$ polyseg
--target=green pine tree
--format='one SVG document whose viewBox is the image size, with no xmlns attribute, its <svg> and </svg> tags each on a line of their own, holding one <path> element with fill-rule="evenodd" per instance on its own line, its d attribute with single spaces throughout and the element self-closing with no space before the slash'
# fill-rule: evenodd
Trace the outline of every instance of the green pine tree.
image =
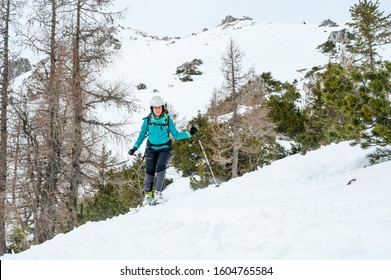
<svg viewBox="0 0 391 280">
<path fill-rule="evenodd" d="M 360 137 L 360 133 L 364 128 L 360 118 L 360 105 L 358 102 L 357 95 L 354 93 L 355 83 L 352 78 L 357 68 L 346 68 L 339 64 L 334 64 L 330 63 L 322 77 L 322 88 L 321 92 L 322 98 L 326 105 L 324 107 L 328 112 L 327 120 L 323 130 L 327 139 L 331 142 L 337 142 L 347 140 L 358 140 Z"/>
<path fill-rule="evenodd" d="M 307 94 L 307 102 L 304 111 L 304 131 L 298 135 L 296 139 L 302 146 L 302 153 L 318 148 L 322 145 L 326 145 L 332 142 L 337 142 L 345 140 L 359 139 L 360 132 L 362 127 L 351 125 L 351 120 L 357 109 L 354 109 L 345 107 L 345 99 L 350 93 L 354 86 L 350 76 L 351 75 L 347 68 L 342 67 L 342 65 L 330 63 L 323 72 L 317 71 L 313 71 L 309 74 L 315 82 L 310 86 L 310 90 Z"/>
<path fill-rule="evenodd" d="M 126 166 L 116 169 L 111 169 L 100 174 L 100 178 L 97 178 L 96 183 L 92 186 L 95 191 L 94 195 L 87 199 L 80 205 L 77 217 L 80 225 L 88 221 L 98 221 L 113 217 L 118 215 L 127 213 L 130 207 L 136 207 L 141 204 L 143 195 L 142 194 L 143 190 L 144 166 L 141 155 L 138 155 L 137 160 L 130 166 Z"/>
<path fill-rule="evenodd" d="M 384 12 L 379 11 L 379 1 L 377 0 L 375 2 L 366 0 L 360 0 L 358 4 L 353 5 L 350 10 L 352 22 L 346 24 L 353 29 L 354 37 L 354 45 L 347 49 L 357 58 L 357 60 L 362 62 L 364 67 L 374 71 L 378 57 L 377 48 L 382 45 L 391 43 L 391 14 L 384 15 Z"/>
<path fill-rule="evenodd" d="M 302 132 L 296 137 L 296 141 L 301 145 L 301 152 L 304 154 L 311 150 L 319 148 L 322 144 L 326 144 L 328 141 L 325 136 L 324 129 L 330 121 L 330 117 L 335 114 L 334 113 L 333 107 L 325 103 L 322 97 L 321 84 L 321 77 L 318 72 L 314 72 L 310 74 L 316 82 L 312 85 L 309 86 L 309 91 L 307 94 L 307 100 L 306 105 L 303 111 L 303 124 L 304 128 Z"/>
<path fill-rule="evenodd" d="M 267 88 L 269 96 L 270 96 L 267 105 L 270 111 L 268 115 L 273 122 L 277 124 L 277 132 L 293 139 L 295 137 L 303 131 L 304 127 L 304 118 L 302 112 L 298 106 L 298 103 L 300 98 L 300 94 L 297 90 L 295 85 L 287 82 L 283 83 L 273 79 L 271 73 L 263 73 L 261 76 Z"/>
<path fill-rule="evenodd" d="M 185 140 L 173 142 L 173 153 L 171 161 L 174 167 L 181 171 L 185 177 L 197 174 L 197 165 L 202 158 L 196 137 L 192 137 Z M 206 116 L 199 114 L 196 118 L 192 119 L 189 123 L 189 125 L 196 125 L 198 128 L 198 135 L 203 138 L 205 131 L 205 127 L 208 121 Z"/>
<path fill-rule="evenodd" d="M 361 132 L 360 142 L 363 147 L 366 147 L 374 145 L 379 145 L 383 146 L 391 144 L 391 62 L 384 62 L 380 69 L 357 74 L 353 76 L 356 86 L 354 92 L 357 96 L 356 98 L 360 108 L 359 115 L 362 121 L 364 128 Z"/>
<path fill-rule="evenodd" d="M 171 162 L 175 168 L 183 172 L 183 176 L 190 176 L 190 186 L 194 189 L 203 188 L 213 183 L 213 179 L 201 149 L 198 143 L 198 139 L 194 136 L 189 139 L 180 141 L 175 141 L 173 144 L 173 154 Z M 210 128 L 211 124 L 208 119 L 207 115 L 198 114 L 198 116 L 190 121 L 189 125 L 195 124 L 198 128 L 198 132 L 197 133 L 199 137 L 212 168 L 215 175 L 220 181 L 224 181 L 227 179 L 221 166 L 213 160 L 213 157 L 211 153 L 211 148 L 214 144 L 211 140 L 211 130 Z"/>
<path fill-rule="evenodd" d="M 372 145 L 380 145 L 384 146 L 391 143 L 391 63 L 385 61 L 378 70 L 366 70 L 356 67 L 344 67 L 338 64 L 329 64 L 325 72 L 318 75 L 317 86 L 314 88 L 309 96 L 309 103 L 305 110 L 306 121 L 305 122 L 305 132 L 299 138 L 300 142 L 303 146 L 303 151 L 333 142 L 337 142 L 345 140 L 353 140 L 365 147 Z"/>
</svg>

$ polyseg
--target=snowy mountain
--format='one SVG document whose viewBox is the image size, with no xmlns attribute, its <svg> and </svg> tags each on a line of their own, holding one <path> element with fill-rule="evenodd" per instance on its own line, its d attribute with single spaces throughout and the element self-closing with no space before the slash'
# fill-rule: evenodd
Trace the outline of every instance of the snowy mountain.
<svg viewBox="0 0 391 280">
<path fill-rule="evenodd" d="M 90 222 L 66 234 L 60 234 L 53 239 L 19 254 L 2 256 L 1 260 L 26 259 L 70 259 L 74 260 L 103 259 L 123 260 L 132 259 L 328 259 L 391 259 L 391 244 L 388 239 L 391 234 L 391 191 L 389 187 L 391 161 L 369 167 L 365 155 L 371 152 L 345 143 L 331 145 L 309 153 L 305 156 L 295 155 L 278 161 L 259 170 L 222 184 L 220 188 L 211 187 L 196 191 L 190 190 L 188 180 L 171 170 L 171 175 L 176 180 L 163 192 L 168 202 L 160 206 L 143 208 L 137 214 L 131 213 L 100 222 Z M 140 111 L 131 116 L 123 112 L 101 109 L 100 116 L 107 119 L 128 117 L 132 123 L 125 129 L 131 133 L 139 132 L 142 118 L 148 113 L 148 102 L 153 95 L 160 95 L 170 103 L 182 119 L 189 120 L 200 111 L 204 111 L 215 88 L 221 86 L 221 58 L 225 51 L 230 38 L 234 39 L 245 53 L 243 64 L 247 68 L 254 67 L 256 74 L 269 71 L 277 79 L 291 82 L 296 78 L 301 84 L 305 73 L 313 67 L 326 64 L 330 57 L 317 51 L 316 47 L 325 42 L 332 31 L 340 30 L 344 27 L 323 27 L 307 24 L 287 24 L 242 20 L 219 26 L 182 38 L 157 38 L 127 27 L 121 28 L 115 37 L 121 44 L 118 57 L 111 67 L 102 73 L 102 78 L 109 80 L 122 80 L 130 84 L 142 107 Z M 202 74 L 194 77 L 194 82 L 182 82 L 176 72 L 177 67 L 194 59 L 200 59 L 203 63 L 198 67 Z M 127 151 L 135 141 L 134 135 L 122 143 L 109 143 L 109 147 L 128 160 Z M 391 48 L 380 51 L 383 56 L 391 58 Z M 147 88 L 139 91 L 136 86 L 143 83 Z"/>
<path fill-rule="evenodd" d="M 245 54 L 243 64 L 244 70 L 253 67 L 256 74 L 270 71 L 275 79 L 291 82 L 296 79 L 302 88 L 304 74 L 315 66 L 325 65 L 330 58 L 316 49 L 320 45 L 326 42 L 331 32 L 339 30 L 344 27 L 332 27 L 304 24 L 288 24 L 265 22 L 250 20 L 238 20 L 181 38 L 158 38 L 130 28 L 122 28 L 115 37 L 122 44 L 117 61 L 101 76 L 109 80 L 123 80 L 130 84 L 136 97 L 141 101 L 142 109 L 131 117 L 132 124 L 126 129 L 131 133 L 139 131 L 143 118 L 148 112 L 150 98 L 155 95 L 160 95 L 173 106 L 179 117 L 188 120 L 197 115 L 199 110 L 204 112 L 215 88 L 221 87 L 223 78 L 221 71 L 222 57 L 226 51 L 230 38 L 234 39 Z M 203 63 L 198 68 L 203 75 L 193 76 L 194 82 L 182 82 L 176 72 L 178 66 L 199 58 Z M 134 137 L 120 146 L 110 147 L 121 155 L 126 155 L 126 152 L 133 143 Z M 101 110 L 100 115 L 110 120 L 118 114 L 118 118 L 126 117 L 126 113 L 117 112 L 113 115 L 111 111 Z M 146 89 L 137 91 L 137 86 L 142 83 L 146 85 Z"/>
</svg>

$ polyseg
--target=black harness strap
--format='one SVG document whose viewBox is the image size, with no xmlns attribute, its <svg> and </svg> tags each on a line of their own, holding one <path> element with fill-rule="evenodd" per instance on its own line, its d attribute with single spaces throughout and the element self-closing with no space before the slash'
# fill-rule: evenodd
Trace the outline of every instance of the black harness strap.
<svg viewBox="0 0 391 280">
<path fill-rule="evenodd" d="M 151 121 L 151 115 L 148 115 L 148 126 L 150 125 L 154 126 L 156 125 L 161 127 L 161 130 L 163 126 L 166 126 L 167 130 L 168 134 L 169 132 L 169 116 L 167 116 L 166 121 L 164 124 L 159 123 L 155 124 L 154 125 Z M 169 139 L 170 140 L 165 143 L 161 144 L 152 144 L 148 139 L 147 142 L 147 148 L 154 146 L 153 147 L 169 146 L 171 149 L 172 141 L 173 140 Z"/>
</svg>

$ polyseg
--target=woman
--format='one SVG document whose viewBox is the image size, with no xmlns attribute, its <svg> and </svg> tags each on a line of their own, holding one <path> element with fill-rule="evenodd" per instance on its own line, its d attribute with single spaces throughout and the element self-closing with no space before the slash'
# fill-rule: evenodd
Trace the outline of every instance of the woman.
<svg viewBox="0 0 391 280">
<path fill-rule="evenodd" d="M 150 107 L 151 113 L 145 118 L 136 142 L 133 148 L 128 151 L 129 155 L 133 155 L 141 145 L 146 137 L 148 136 L 145 158 L 146 158 L 146 172 L 144 182 L 144 195 L 143 206 L 147 205 L 151 205 L 163 202 L 162 192 L 164 188 L 164 182 L 167 164 L 171 154 L 171 141 L 168 134 L 171 134 L 175 140 L 189 138 L 198 131 L 193 125 L 189 132 L 178 132 L 173 121 L 164 105 L 164 100 L 159 96 L 154 96 L 150 102 Z M 156 173 L 156 180 L 154 188 L 153 187 L 155 176 Z"/>
</svg>

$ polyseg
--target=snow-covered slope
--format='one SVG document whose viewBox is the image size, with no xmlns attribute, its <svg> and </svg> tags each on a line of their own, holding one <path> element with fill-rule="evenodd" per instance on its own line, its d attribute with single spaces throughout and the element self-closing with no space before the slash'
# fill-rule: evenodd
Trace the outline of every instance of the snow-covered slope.
<svg viewBox="0 0 391 280">
<path fill-rule="evenodd" d="M 271 165 L 223 184 L 218 188 L 211 187 L 196 191 L 190 190 L 188 180 L 171 171 L 175 181 L 164 193 L 169 202 L 161 206 L 143 208 L 136 215 L 131 213 L 101 222 L 90 222 L 66 234 L 61 234 L 49 241 L 16 255 L 5 255 L 1 259 L 244 259 L 391 259 L 391 215 L 390 162 L 367 167 L 365 156 L 369 151 L 350 147 L 348 143 L 327 146 L 303 156 L 296 155 L 275 162 Z M 315 49 L 326 41 L 331 31 L 340 30 L 343 26 L 333 28 L 307 24 L 284 24 L 248 20 L 215 27 L 188 37 L 163 40 L 150 37 L 129 28 L 122 28 L 116 36 L 121 42 L 122 46 L 112 66 L 100 74 L 109 81 L 122 80 L 132 85 L 134 95 L 140 100 L 143 109 L 128 117 L 131 124 L 125 129 L 130 133 L 139 132 L 141 120 L 148 112 L 148 103 L 151 97 L 158 94 L 171 103 L 179 116 L 189 120 L 206 107 L 214 89 L 222 84 L 221 60 L 231 37 L 235 40 L 245 55 L 243 62 L 244 69 L 254 67 L 256 75 L 269 70 L 276 79 L 291 82 L 295 79 L 300 80 L 309 68 L 327 63 L 329 58 Z M 198 69 L 204 73 L 194 77 L 194 82 L 183 83 L 175 73 L 179 65 L 199 58 L 204 62 Z M 127 151 L 135 141 L 135 137 L 130 137 L 122 143 L 112 142 L 107 146 L 128 160 Z M 125 113 L 108 108 L 100 112 L 101 117 L 111 121 Z M 391 57 L 391 47 L 380 51 L 383 57 Z M 136 90 L 138 83 L 144 83 L 148 89 Z"/>
<path fill-rule="evenodd" d="M 122 45 L 118 55 L 111 67 L 102 73 L 102 77 L 108 80 L 122 80 L 131 85 L 134 95 L 140 100 L 141 110 L 131 115 L 124 116 L 132 123 L 125 128 L 129 134 L 138 132 L 141 126 L 142 120 L 149 112 L 149 101 L 153 95 L 159 95 L 172 105 L 178 116 L 188 121 L 197 115 L 198 111 L 204 112 L 215 88 L 221 87 L 223 79 L 221 71 L 222 62 L 221 58 L 225 54 L 230 38 L 234 39 L 244 53 L 243 66 L 244 72 L 253 66 L 256 74 L 270 71 L 275 79 L 291 82 L 295 79 L 299 81 L 299 91 L 304 74 L 313 67 L 326 64 L 331 58 L 315 49 L 320 45 L 326 42 L 331 32 L 344 29 L 343 23 L 338 27 L 321 27 L 309 24 L 289 24 L 265 22 L 250 20 L 244 20 L 214 27 L 187 37 L 160 39 L 130 28 L 122 28 L 115 37 L 120 40 Z M 176 74 L 177 67 L 194 59 L 201 59 L 203 63 L 198 69 L 204 74 L 197 76 L 193 76 L 194 82 L 182 82 Z M 108 143 L 108 145 L 118 156 L 123 157 L 134 142 L 135 134 L 119 144 Z M 99 115 L 111 122 L 116 117 L 121 118 L 125 115 L 118 111 L 114 112 L 105 108 Z M 380 50 L 380 54 L 384 57 L 391 57 L 391 46 Z M 137 90 L 136 85 L 143 83 L 148 87 L 144 90 Z"/>
<path fill-rule="evenodd" d="M 295 155 L 275 162 L 267 167 L 222 184 L 220 188 L 211 187 L 201 190 L 191 191 L 186 178 L 178 178 L 163 194 L 169 199 L 167 203 L 159 206 L 142 208 L 136 215 L 131 213 L 100 222 L 90 222 L 66 234 L 61 234 L 49 241 L 16 255 L 4 255 L 2 259 L 165 259 L 331 259 L 391 259 L 391 244 L 389 240 L 391 233 L 391 172 L 391 162 L 365 167 L 368 163 L 365 157 L 369 151 L 345 143 L 331 145 L 309 153 L 305 156 Z M 348 181 L 355 179 L 349 186 Z"/>
<path fill-rule="evenodd" d="M 288 24 L 243 20 L 220 26 L 213 27 L 208 30 L 187 37 L 159 39 L 139 31 L 123 27 L 115 36 L 122 44 L 119 54 L 111 67 L 102 73 L 102 78 L 112 81 L 121 80 L 131 85 L 134 95 L 140 100 L 141 110 L 131 116 L 123 112 L 109 110 L 105 109 L 100 112 L 101 117 L 111 121 L 116 117 L 120 118 L 124 116 L 132 123 L 125 128 L 129 134 L 138 132 L 141 126 L 142 120 L 149 112 L 149 101 L 153 95 L 159 95 L 172 105 L 179 118 L 183 118 L 188 121 L 197 115 L 198 111 L 204 112 L 214 90 L 222 85 L 223 77 L 221 71 L 222 62 L 221 58 L 225 54 L 230 38 L 234 39 L 244 53 L 243 66 L 244 72 L 254 66 L 255 74 L 270 71 L 276 79 L 290 82 L 302 79 L 306 71 L 310 70 L 314 66 L 324 65 L 330 57 L 317 51 L 316 47 L 325 42 L 332 31 L 339 30 L 344 27 L 320 27 L 308 24 Z M 182 82 L 176 74 L 177 67 L 194 59 L 201 59 L 203 63 L 198 69 L 204 74 L 197 76 L 193 76 L 194 82 Z M 108 143 L 108 145 L 118 156 L 123 157 L 134 142 L 135 134 L 119 144 Z M 136 85 L 143 83 L 148 87 L 144 90 L 137 90 Z"/>
<path fill-rule="evenodd" d="M 136 95 L 140 98 L 144 105 L 148 104 L 149 98 L 156 94 L 160 94 L 175 106 L 181 115 L 185 117 L 195 116 L 199 110 L 204 110 L 215 87 L 221 86 L 222 79 L 221 68 L 222 64 L 221 57 L 225 54 L 230 38 L 234 39 L 244 53 L 244 70 L 254 66 L 256 75 L 270 70 L 275 78 L 285 81 L 290 81 L 301 78 L 303 74 L 296 71 L 327 63 L 328 57 L 317 51 L 316 47 L 326 41 L 331 31 L 342 29 L 342 27 L 319 27 L 315 25 L 270 23 L 249 20 L 235 22 L 228 25 L 218 26 L 197 34 L 179 39 L 171 38 L 164 40 L 154 39 L 134 30 L 125 28 L 116 36 L 122 43 L 120 55 L 106 75 L 111 78 L 116 78 L 124 80 L 135 86 L 140 83 L 146 84 L 148 89 L 139 91 L 135 90 Z M 194 76 L 195 82 L 181 82 L 175 73 L 178 66 L 195 58 L 203 60 L 203 64 L 199 68 L 204 74 L 199 76 Z M 154 88 L 160 92 L 154 93 Z"/>
</svg>

